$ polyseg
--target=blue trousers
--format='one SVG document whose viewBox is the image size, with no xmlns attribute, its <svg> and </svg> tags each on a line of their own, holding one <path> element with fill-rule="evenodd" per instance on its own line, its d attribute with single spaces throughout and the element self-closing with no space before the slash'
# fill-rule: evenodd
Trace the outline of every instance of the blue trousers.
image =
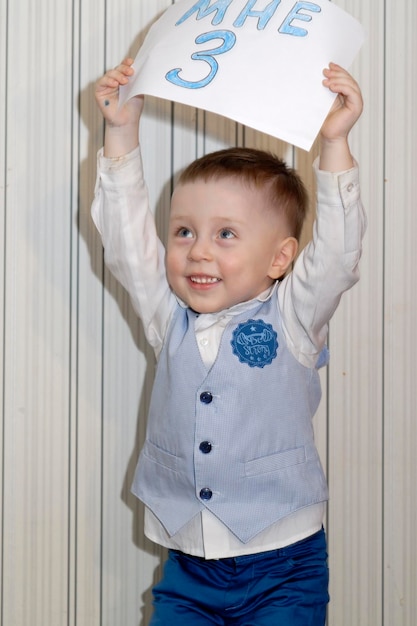
<svg viewBox="0 0 417 626">
<path fill-rule="evenodd" d="M 164 568 L 163 580 L 154 587 L 154 613 L 149 626 L 324 626 L 326 618 L 326 608 L 329 600 L 328 589 L 328 573 L 325 532 L 321 530 L 313 536 L 284 548 L 258 554 L 213 560 L 190 556 L 174 550 L 169 551 L 169 556 Z"/>
</svg>

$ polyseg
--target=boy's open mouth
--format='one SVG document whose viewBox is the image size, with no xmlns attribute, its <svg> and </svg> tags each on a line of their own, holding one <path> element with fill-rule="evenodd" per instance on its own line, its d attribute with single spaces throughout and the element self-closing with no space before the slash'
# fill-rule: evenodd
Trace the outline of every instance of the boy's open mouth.
<svg viewBox="0 0 417 626">
<path fill-rule="evenodd" d="M 220 280 L 219 278 L 206 276 L 190 276 L 189 279 L 192 282 L 198 284 L 213 284 L 219 282 Z"/>
</svg>

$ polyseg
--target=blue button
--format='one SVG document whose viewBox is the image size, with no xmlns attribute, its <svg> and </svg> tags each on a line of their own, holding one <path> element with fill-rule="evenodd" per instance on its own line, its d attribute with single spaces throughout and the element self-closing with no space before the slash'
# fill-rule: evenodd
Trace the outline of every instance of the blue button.
<svg viewBox="0 0 417 626">
<path fill-rule="evenodd" d="M 210 392 L 206 391 L 200 394 L 200 401 L 205 404 L 209 404 L 212 402 L 213 398 L 212 394 Z"/>
<path fill-rule="evenodd" d="M 199 494 L 201 499 L 207 501 L 211 499 L 213 494 L 210 488 L 204 488 L 200 490 L 200 494 Z"/>
<path fill-rule="evenodd" d="M 199 449 L 202 453 L 207 454 L 211 452 L 212 450 L 212 444 L 208 441 L 204 441 L 200 443 Z"/>
</svg>

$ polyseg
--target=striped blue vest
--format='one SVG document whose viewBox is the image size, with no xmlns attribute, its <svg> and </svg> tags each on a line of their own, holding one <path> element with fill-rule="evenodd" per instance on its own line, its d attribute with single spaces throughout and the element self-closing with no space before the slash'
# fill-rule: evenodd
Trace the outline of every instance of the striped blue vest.
<svg viewBox="0 0 417 626">
<path fill-rule="evenodd" d="M 159 359 L 149 412 L 146 441 L 139 457 L 132 490 L 153 512 L 172 536 L 206 507 L 244 543 L 270 525 L 298 509 L 327 499 L 327 486 L 313 438 L 312 418 L 317 409 L 321 395 L 318 372 L 300 364 L 288 350 L 282 330 L 276 300 L 272 298 L 264 303 L 256 302 L 252 309 L 233 318 L 224 331 L 215 363 L 208 369 L 202 361 L 195 337 L 195 312 L 179 307 L 175 314 Z"/>
</svg>

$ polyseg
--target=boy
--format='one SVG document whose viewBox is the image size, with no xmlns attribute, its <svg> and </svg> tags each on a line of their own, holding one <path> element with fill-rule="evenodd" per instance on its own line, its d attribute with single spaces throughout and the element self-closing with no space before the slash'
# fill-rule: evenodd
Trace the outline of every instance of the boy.
<svg viewBox="0 0 417 626">
<path fill-rule="evenodd" d="M 325 535 L 322 527 L 327 488 L 313 438 L 312 419 L 321 397 L 317 369 L 328 362 L 325 344 L 328 323 L 343 293 L 359 279 L 357 270 L 365 221 L 359 194 L 358 172 L 348 147 L 348 134 L 363 110 L 360 87 L 348 73 L 334 63 L 324 70 L 324 85 L 339 95 L 320 132 L 320 156 L 315 167 L 318 185 L 317 218 L 313 241 L 302 251 L 291 272 L 307 202 L 304 188 L 297 174 L 277 158 L 260 151 L 236 147 L 202 157 L 183 171 L 172 197 L 166 259 L 149 209 L 138 144 L 139 121 L 144 99 L 136 96 L 118 110 L 118 89 L 134 73 L 129 58 L 97 82 L 96 99 L 106 121 L 105 148 L 99 156 L 99 174 L 92 214 L 103 240 L 107 265 L 129 292 L 158 360 L 145 441 L 134 480 L 133 491 L 146 505 L 145 532 L 150 539 L 170 549 L 162 581 L 155 587 L 152 625 L 179 626 L 212 624 L 318 626 L 324 624 L 328 599 L 328 575 Z"/>
</svg>

